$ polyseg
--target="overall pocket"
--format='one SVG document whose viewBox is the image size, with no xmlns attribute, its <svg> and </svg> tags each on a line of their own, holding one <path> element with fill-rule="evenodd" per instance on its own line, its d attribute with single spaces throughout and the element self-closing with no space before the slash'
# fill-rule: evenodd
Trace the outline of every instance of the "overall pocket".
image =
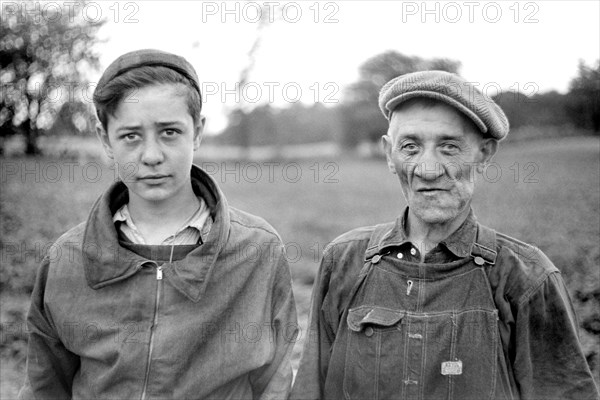
<svg viewBox="0 0 600 400">
<path fill-rule="evenodd" d="M 446 364 L 438 367 L 448 381 L 449 392 L 448 399 L 477 400 L 496 399 L 496 382 L 498 367 L 498 315 L 496 310 L 478 310 L 464 311 L 453 315 L 454 323 L 452 358 L 461 362 L 462 366 L 460 371 L 451 371 L 455 364 Z"/>
<path fill-rule="evenodd" d="M 401 344 L 403 335 L 401 322 L 406 312 L 375 306 L 361 306 L 350 310 L 347 317 L 348 333 L 348 339 L 346 351 L 346 361 L 344 373 L 343 388 L 346 399 L 380 399 L 380 385 L 386 385 L 386 391 L 392 390 L 400 396 L 401 384 L 401 372 L 400 365 L 402 348 Z"/>
<path fill-rule="evenodd" d="M 494 398 L 497 370 L 497 349 L 498 345 L 497 312 L 477 309 L 459 312 L 412 313 L 401 310 L 365 305 L 349 310 L 347 318 L 348 336 L 343 386 L 345 399 L 408 399 L 481 400 Z"/>
</svg>

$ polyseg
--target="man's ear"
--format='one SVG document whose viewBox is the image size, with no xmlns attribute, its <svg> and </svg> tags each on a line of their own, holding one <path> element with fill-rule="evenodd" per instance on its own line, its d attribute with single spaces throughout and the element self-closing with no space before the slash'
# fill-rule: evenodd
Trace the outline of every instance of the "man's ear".
<svg viewBox="0 0 600 400">
<path fill-rule="evenodd" d="M 199 149 L 203 134 L 205 123 L 206 120 L 204 116 L 201 116 L 200 120 L 196 126 L 194 127 L 193 150 L 195 151 Z"/>
<path fill-rule="evenodd" d="M 393 163 L 392 160 L 391 154 L 393 145 L 392 142 L 393 138 L 386 134 L 382 136 L 382 143 L 386 157 L 388 168 L 392 174 L 396 174 L 396 171 Z"/>
<path fill-rule="evenodd" d="M 487 139 L 483 139 L 480 145 L 481 159 L 481 164 L 486 164 L 490 162 L 493 157 L 496 153 L 498 148 L 498 140 L 490 138 L 485 138 Z"/>
<path fill-rule="evenodd" d="M 112 148 L 111 144 L 109 140 L 108 134 L 104 129 L 100 123 L 97 123 L 96 128 L 96 133 L 101 143 L 106 154 L 111 160 L 114 159 L 113 151 Z"/>
</svg>

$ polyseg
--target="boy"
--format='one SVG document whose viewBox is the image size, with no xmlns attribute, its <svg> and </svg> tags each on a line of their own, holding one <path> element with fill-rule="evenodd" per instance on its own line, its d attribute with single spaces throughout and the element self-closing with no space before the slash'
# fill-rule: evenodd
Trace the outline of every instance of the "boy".
<svg viewBox="0 0 600 400">
<path fill-rule="evenodd" d="M 282 399 L 288 395 L 292 377 L 290 357 L 296 333 L 296 317 L 290 274 L 279 235 L 264 220 L 230 207 L 213 179 L 191 162 L 200 144 L 204 120 L 201 116 L 201 96 L 196 70 L 182 57 L 155 50 L 141 50 L 125 54 L 112 63 L 103 74 L 93 95 L 99 121 L 98 135 L 108 157 L 116 163 L 120 177 L 95 203 L 86 222 L 69 231 L 56 241 L 64 256 L 56 259 L 44 258 L 36 279 L 28 321 L 30 331 L 26 382 L 20 398 L 143 399 L 157 398 Z"/>
</svg>

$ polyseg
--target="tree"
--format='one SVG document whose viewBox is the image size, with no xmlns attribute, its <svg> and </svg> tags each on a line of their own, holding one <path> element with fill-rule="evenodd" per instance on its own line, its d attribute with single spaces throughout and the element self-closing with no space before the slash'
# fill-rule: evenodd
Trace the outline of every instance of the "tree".
<svg viewBox="0 0 600 400">
<path fill-rule="evenodd" d="M 18 133 L 23 134 L 26 139 L 26 154 L 40 153 L 35 140 L 41 133 L 51 127 L 59 110 L 65 102 L 81 102 L 84 97 L 88 106 L 91 101 L 83 96 L 88 84 L 84 77 L 84 70 L 98 69 L 98 56 L 93 49 L 98 40 L 95 34 L 105 21 L 92 21 L 82 11 L 86 6 L 86 2 L 66 3 L 53 3 L 52 7 L 41 6 L 40 2 L 27 1 L 6 3 L 2 5 L 0 49 L 0 63 L 2 70 L 0 77 L 2 88 L 0 95 L 0 155 L 2 151 L 5 138 Z"/>
<path fill-rule="evenodd" d="M 588 66 L 581 60 L 578 67 L 578 76 L 571 80 L 569 89 L 567 110 L 575 126 L 585 129 L 592 129 L 596 134 L 600 134 L 600 60 L 596 61 L 595 66 Z"/>
<path fill-rule="evenodd" d="M 511 130 L 521 127 L 528 126 L 544 127 L 545 126 L 563 126 L 567 125 L 571 122 L 565 111 L 566 95 L 553 91 L 542 93 L 537 93 L 531 96 L 518 91 L 505 91 L 498 94 L 492 98 L 502 109 L 506 115 L 510 124 Z"/>
<path fill-rule="evenodd" d="M 266 6 L 260 6 L 261 12 L 261 16 L 256 27 L 256 35 L 253 43 L 247 54 L 247 62 L 241 71 L 239 81 L 238 90 L 240 94 L 241 102 L 235 105 L 229 114 L 229 121 L 235 121 L 235 129 L 237 133 L 237 143 L 242 147 L 246 149 L 252 145 L 251 132 L 254 128 L 251 124 L 253 119 L 250 115 L 251 112 L 246 110 L 251 106 L 245 101 L 243 90 L 246 84 L 248 84 L 251 73 L 254 69 L 256 62 L 257 55 L 262 43 L 264 29 L 267 25 L 271 17 L 270 12 Z M 268 110 L 265 111 L 268 115 Z"/>
<path fill-rule="evenodd" d="M 353 84 L 345 91 L 341 111 L 344 123 L 344 130 L 341 136 L 342 144 L 347 147 L 353 147 L 362 141 L 377 141 L 386 132 L 387 122 L 379 110 L 378 105 L 378 99 L 379 91 L 384 84 L 391 79 L 404 74 L 422 70 L 441 70 L 458 73 L 461 63 L 458 61 L 441 58 L 427 59 L 405 55 L 395 51 L 387 51 L 367 59 L 359 68 L 359 80 Z"/>
<path fill-rule="evenodd" d="M 300 103 L 294 103 L 290 108 L 274 108 L 268 104 L 256 107 L 248 113 L 238 110 L 230 114 L 229 125 L 215 141 L 219 143 L 239 145 L 239 136 L 244 135 L 249 146 L 272 146 L 281 147 L 287 145 L 293 145 L 333 141 L 339 130 L 339 119 L 338 110 L 333 107 L 326 107 L 322 104 L 317 103 L 311 106 L 307 106 Z"/>
</svg>

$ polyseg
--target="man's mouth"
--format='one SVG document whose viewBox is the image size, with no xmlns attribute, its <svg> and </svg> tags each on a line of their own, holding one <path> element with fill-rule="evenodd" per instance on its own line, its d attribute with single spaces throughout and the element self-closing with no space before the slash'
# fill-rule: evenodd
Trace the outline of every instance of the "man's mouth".
<svg viewBox="0 0 600 400">
<path fill-rule="evenodd" d="M 425 198 L 437 198 L 444 196 L 446 192 L 448 194 L 449 190 L 441 188 L 433 187 L 434 188 L 429 187 L 427 188 L 421 188 L 416 191 L 419 195 Z"/>
<path fill-rule="evenodd" d="M 422 189 L 417 189 L 417 192 L 424 193 L 433 193 L 449 191 L 447 189 L 437 188 L 420 188 Z"/>
</svg>

